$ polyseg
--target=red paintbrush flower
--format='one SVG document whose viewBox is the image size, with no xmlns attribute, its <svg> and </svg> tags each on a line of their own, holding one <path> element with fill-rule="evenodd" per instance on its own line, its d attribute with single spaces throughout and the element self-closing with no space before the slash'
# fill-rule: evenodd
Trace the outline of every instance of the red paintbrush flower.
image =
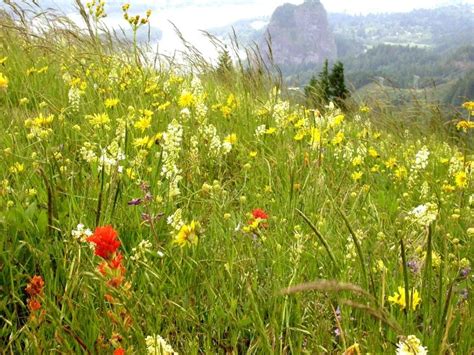
<svg viewBox="0 0 474 355">
<path fill-rule="evenodd" d="M 125 355 L 125 350 L 123 348 L 120 348 L 116 349 L 113 353 L 113 355 Z"/>
<path fill-rule="evenodd" d="M 35 298 L 31 299 L 28 299 L 27 305 L 31 313 L 32 312 L 39 310 L 41 307 L 41 303 Z"/>
<path fill-rule="evenodd" d="M 252 215 L 254 218 L 255 219 L 259 218 L 260 219 L 265 220 L 269 218 L 268 214 L 263 210 L 258 208 L 252 211 Z"/>
<path fill-rule="evenodd" d="M 107 260 L 109 260 L 116 251 L 121 244 L 117 238 L 118 234 L 110 225 L 102 227 L 97 227 L 91 237 L 87 238 L 87 241 L 91 242 L 96 244 L 95 249 L 95 254 Z"/>
<path fill-rule="evenodd" d="M 35 275 L 32 278 L 25 289 L 25 290 L 31 298 L 41 294 L 43 290 L 44 285 L 44 281 L 42 277 L 42 276 Z"/>
</svg>

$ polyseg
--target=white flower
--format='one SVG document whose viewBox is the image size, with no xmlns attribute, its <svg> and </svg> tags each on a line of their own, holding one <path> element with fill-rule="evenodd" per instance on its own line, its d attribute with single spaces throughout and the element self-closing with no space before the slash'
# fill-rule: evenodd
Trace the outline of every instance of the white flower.
<svg viewBox="0 0 474 355">
<path fill-rule="evenodd" d="M 145 339 L 148 354 L 157 355 L 172 355 L 176 354 L 177 355 L 178 353 L 174 351 L 172 347 L 159 335 L 156 335 L 152 336 L 147 336 Z"/>
<path fill-rule="evenodd" d="M 81 223 L 77 225 L 76 229 L 71 231 L 71 236 L 72 234 L 73 238 L 82 242 L 86 242 L 88 237 L 90 237 L 93 233 L 89 228 L 85 228 L 84 224 Z"/>
<path fill-rule="evenodd" d="M 425 203 L 427 204 L 420 205 L 415 208 L 409 212 L 409 216 L 411 217 L 412 221 L 420 225 L 424 226 L 428 226 L 436 220 L 438 212 L 438 206 L 433 203 Z"/>
<path fill-rule="evenodd" d="M 398 355 L 423 355 L 428 354 L 426 347 L 422 346 L 421 342 L 417 337 L 413 335 L 409 335 L 407 338 L 401 341 L 397 344 L 397 348 L 396 353 Z"/>
<path fill-rule="evenodd" d="M 142 240 L 138 245 L 138 246 L 132 249 L 132 253 L 133 253 L 130 259 L 134 261 L 141 261 L 146 262 L 148 261 L 146 255 L 146 254 L 151 253 L 151 251 L 152 245 L 150 241 L 146 240 Z"/>
<path fill-rule="evenodd" d="M 182 209 L 178 208 L 172 215 L 168 216 L 167 220 L 167 224 L 172 226 L 175 230 L 179 231 L 184 224 L 183 220 L 182 219 Z"/>
<path fill-rule="evenodd" d="M 258 137 L 259 137 L 265 134 L 266 130 L 266 125 L 264 124 L 259 126 L 258 126 L 255 131 L 255 135 Z"/>
<path fill-rule="evenodd" d="M 412 170 L 418 171 L 421 170 L 425 170 L 428 164 L 429 156 L 430 156 L 430 152 L 426 146 L 425 146 L 419 151 L 418 151 L 415 157 L 415 162 L 413 166 L 412 165 Z"/>
</svg>

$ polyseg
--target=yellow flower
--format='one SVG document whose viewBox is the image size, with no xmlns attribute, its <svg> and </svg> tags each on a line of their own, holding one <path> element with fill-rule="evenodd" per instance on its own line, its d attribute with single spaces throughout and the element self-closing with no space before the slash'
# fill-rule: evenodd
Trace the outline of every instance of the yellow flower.
<svg viewBox="0 0 474 355">
<path fill-rule="evenodd" d="M 391 169 L 392 169 L 397 166 L 397 162 L 396 158 L 392 157 L 388 159 L 385 163 L 386 168 Z"/>
<path fill-rule="evenodd" d="M 10 168 L 10 172 L 12 173 L 16 173 L 16 174 L 20 173 L 24 171 L 24 164 L 17 162 L 15 162 Z"/>
<path fill-rule="evenodd" d="M 226 142 L 232 144 L 232 145 L 237 143 L 237 135 L 234 133 L 231 134 L 224 138 L 224 142 Z"/>
<path fill-rule="evenodd" d="M 363 113 L 369 113 L 371 111 L 370 107 L 366 106 L 365 104 L 363 107 L 362 105 L 359 109 L 360 112 Z"/>
<path fill-rule="evenodd" d="M 8 83 L 9 83 L 8 79 L 4 74 L 0 72 L 0 89 L 7 89 L 8 87 Z"/>
<path fill-rule="evenodd" d="M 467 175 L 465 171 L 461 171 L 457 173 L 456 173 L 454 177 L 455 179 L 455 183 L 458 188 L 463 189 L 467 187 L 468 183 Z"/>
<path fill-rule="evenodd" d="M 388 296 L 388 301 L 392 303 L 392 304 L 399 305 L 402 310 L 403 310 L 407 307 L 406 298 L 405 288 L 403 287 L 398 287 L 398 292 L 395 292 L 393 296 Z M 421 298 L 417 290 L 413 289 L 409 292 L 409 297 L 411 298 L 411 302 L 412 310 L 415 311 L 417 307 L 421 302 Z"/>
<path fill-rule="evenodd" d="M 105 100 L 105 104 L 104 102 L 106 108 L 113 108 L 117 106 L 120 102 L 120 100 L 116 98 L 109 98 Z"/>
<path fill-rule="evenodd" d="M 251 158 L 255 158 L 257 156 L 258 152 L 256 151 L 251 151 L 249 154 L 249 155 Z"/>
<path fill-rule="evenodd" d="M 88 118 L 89 122 L 92 126 L 100 126 L 105 125 L 110 122 L 110 119 L 107 113 L 100 113 L 102 114 L 97 114 L 85 116 Z"/>
<path fill-rule="evenodd" d="M 276 128 L 272 127 L 268 128 L 265 132 L 265 134 L 270 135 L 274 134 L 276 132 Z"/>
<path fill-rule="evenodd" d="M 318 129 L 313 127 L 312 129 L 311 127 L 310 133 L 311 139 L 311 143 L 313 146 L 321 142 L 321 131 Z"/>
<path fill-rule="evenodd" d="M 455 187 L 449 184 L 445 183 L 442 187 L 442 191 L 446 193 L 453 193 L 451 192 L 455 191 Z"/>
<path fill-rule="evenodd" d="M 356 182 L 360 180 L 361 180 L 362 176 L 363 176 L 363 172 L 357 171 L 353 173 L 352 172 L 351 178 Z"/>
<path fill-rule="evenodd" d="M 379 156 L 379 155 L 376 149 L 372 147 L 371 146 L 368 150 L 368 153 L 370 157 L 374 158 L 378 158 Z"/>
<path fill-rule="evenodd" d="M 462 120 L 457 123 L 456 128 L 459 130 L 463 130 L 461 131 L 466 132 L 470 129 L 474 129 L 474 121 L 470 121 Z"/>
<path fill-rule="evenodd" d="M 352 160 L 352 165 L 354 166 L 358 166 L 362 165 L 363 160 L 361 156 L 359 155 Z"/>
<path fill-rule="evenodd" d="M 335 145 L 341 144 L 344 140 L 345 136 L 343 132 L 338 132 L 334 138 L 333 138 L 331 142 L 334 146 Z"/>
<path fill-rule="evenodd" d="M 188 91 L 184 90 L 179 98 L 178 103 L 179 106 L 184 108 L 185 107 L 190 107 L 194 105 L 195 101 L 195 99 L 192 93 Z"/>
<path fill-rule="evenodd" d="M 304 129 L 300 129 L 296 134 L 293 139 L 296 141 L 298 141 L 302 140 L 305 136 L 306 133 Z"/>
<path fill-rule="evenodd" d="M 154 142 L 153 141 L 152 139 L 151 141 L 149 136 L 144 136 L 146 137 L 139 138 L 135 138 L 135 139 L 133 142 L 133 146 L 137 148 L 141 148 L 149 145 L 150 141 Z"/>
<path fill-rule="evenodd" d="M 179 245 L 180 247 L 184 247 L 188 245 L 196 245 L 198 242 L 198 235 L 201 228 L 200 223 L 193 220 L 189 225 L 183 225 L 180 229 L 176 235 L 174 239 L 174 243 Z"/>
<path fill-rule="evenodd" d="M 408 175 L 407 169 L 406 168 L 402 166 L 402 167 L 397 168 L 394 173 L 395 176 L 397 180 L 401 180 L 405 179 Z"/>
<path fill-rule="evenodd" d="M 137 121 L 134 125 L 135 128 L 139 129 L 143 132 L 150 127 L 151 127 L 151 117 L 143 117 Z"/>
</svg>

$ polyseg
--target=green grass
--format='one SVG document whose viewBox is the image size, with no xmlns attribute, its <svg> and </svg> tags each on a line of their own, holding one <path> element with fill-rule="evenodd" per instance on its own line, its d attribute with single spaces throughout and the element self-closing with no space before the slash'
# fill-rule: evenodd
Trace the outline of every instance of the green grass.
<svg viewBox="0 0 474 355">
<path fill-rule="evenodd" d="M 415 335 L 431 353 L 471 354 L 473 325 L 470 294 L 472 287 L 471 275 L 459 276 L 473 261 L 472 235 L 474 208 L 472 135 L 457 131 L 435 107 L 424 104 L 405 110 L 374 103 L 370 112 L 360 112 L 356 107 L 343 114 L 330 108 L 319 117 L 313 110 L 284 100 L 268 76 L 239 69 L 225 73 L 201 67 L 192 74 L 173 63 L 155 68 L 137 62 L 137 54 L 66 32 L 30 36 L 4 18 L 1 31 L 0 72 L 8 78 L 8 86 L 0 90 L 1 130 L 0 192 L 1 348 L 7 353 L 109 353 L 121 347 L 128 353 L 146 353 L 145 337 L 160 334 L 178 353 L 342 353 L 357 342 L 362 353 L 395 353 L 396 345 L 404 336 Z M 75 239 L 70 232 L 80 223 L 93 230 L 96 226 L 112 225 L 119 234 L 126 279 L 117 287 L 107 286 L 108 279 L 96 270 L 101 261 L 89 244 Z M 161 175 L 166 158 L 169 124 L 174 121 L 183 131 L 173 164 L 180 170 L 179 195 L 170 196 L 170 180 Z M 199 221 L 198 242 L 181 248 L 173 241 L 177 233 L 166 221 L 179 207 L 184 223 Z M 405 311 L 387 300 L 400 287 L 418 290 L 422 300 L 415 310 Z M 45 281 L 40 310 L 29 312 L 25 288 L 33 275 L 41 275 Z M 435 203 L 439 210 L 431 226 L 417 224 L 408 212 L 425 203 Z M 263 208 L 271 217 L 253 231 L 248 231 L 251 210 Z M 153 110 L 150 127 L 141 130 L 134 125 L 144 116 L 140 110 Z M 230 134 L 237 135 L 228 152 L 212 150 Z M 28 120 L 39 117 L 55 116 L 37 132 Z M 90 115 L 107 113 L 110 120 L 106 125 L 91 125 Z M 415 156 L 424 149 L 430 152 L 426 167 L 416 167 Z M 115 159 L 119 148 L 125 158 L 108 166 L 100 158 L 102 152 Z M 67 96 L 73 86 L 83 91 L 77 108 Z M 134 257 L 142 239 L 152 243 L 144 258 Z M 193 104 L 179 105 L 183 93 L 192 93 Z M 148 135 L 151 144 L 138 148 L 133 143 Z M 107 108 L 104 102 L 112 97 L 121 100 L 116 107 Z M 466 182 L 456 184 L 455 175 L 466 173 Z M 135 197 L 145 200 L 140 206 L 127 205 Z M 48 66 L 43 72 L 27 74 L 28 69 Z M 255 130 L 263 124 L 268 132 L 256 137 Z M 142 213 L 157 217 L 146 224 Z M 149 185 L 150 199 L 145 199 L 144 184 Z M 98 159 L 83 159 L 88 151 Z M 334 139 L 343 133 L 345 138 L 338 144 Z M 113 295 L 115 302 L 106 301 L 105 294 Z M 354 180 L 356 171 L 362 173 L 360 180 Z"/>
</svg>

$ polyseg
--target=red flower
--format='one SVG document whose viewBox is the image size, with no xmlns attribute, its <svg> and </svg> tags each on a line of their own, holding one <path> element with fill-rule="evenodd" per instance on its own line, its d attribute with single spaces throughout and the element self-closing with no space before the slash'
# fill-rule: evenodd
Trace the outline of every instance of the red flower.
<svg viewBox="0 0 474 355">
<path fill-rule="evenodd" d="M 39 310 L 41 307 L 41 303 L 36 299 L 28 299 L 28 301 L 27 305 L 31 313 L 32 312 Z"/>
<path fill-rule="evenodd" d="M 44 281 L 42 277 L 42 276 L 35 275 L 32 278 L 25 289 L 25 290 L 31 298 L 41 294 L 43 290 L 44 285 Z"/>
<path fill-rule="evenodd" d="M 255 219 L 259 218 L 260 219 L 265 220 L 269 218 L 268 214 L 263 210 L 257 208 L 252 211 L 252 214 L 254 218 Z"/>
<path fill-rule="evenodd" d="M 117 238 L 118 234 L 110 225 L 102 227 L 97 227 L 91 237 L 87 238 L 87 241 L 92 242 L 96 244 L 95 249 L 95 254 L 103 258 L 108 260 L 116 251 L 121 244 Z"/>
<path fill-rule="evenodd" d="M 125 350 L 123 348 L 120 348 L 116 349 L 113 353 L 113 355 L 125 355 Z"/>
<path fill-rule="evenodd" d="M 117 269 L 122 268 L 122 264 L 121 264 L 123 257 L 124 256 L 120 253 L 119 253 L 110 261 L 109 266 L 113 269 Z"/>
</svg>

